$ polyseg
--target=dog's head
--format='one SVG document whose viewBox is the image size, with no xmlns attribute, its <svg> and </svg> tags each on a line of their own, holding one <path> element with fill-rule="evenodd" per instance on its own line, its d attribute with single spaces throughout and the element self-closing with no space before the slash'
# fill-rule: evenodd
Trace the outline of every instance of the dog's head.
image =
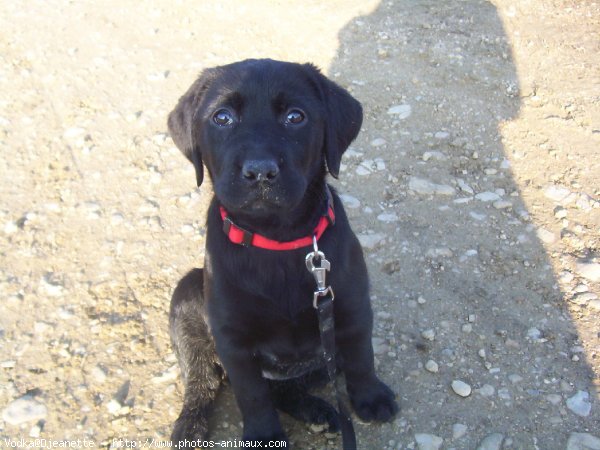
<svg viewBox="0 0 600 450">
<path fill-rule="evenodd" d="M 247 60 L 205 70 L 182 97 L 168 119 L 169 131 L 176 145 L 194 165 L 198 187 L 202 183 L 205 165 L 213 182 L 215 195 L 229 211 L 244 211 L 256 214 L 290 210 L 300 203 L 313 180 L 323 177 L 327 169 L 334 177 L 338 176 L 342 154 L 358 134 L 362 121 L 361 104 L 346 91 L 322 75 L 315 66 L 268 60 Z"/>
</svg>

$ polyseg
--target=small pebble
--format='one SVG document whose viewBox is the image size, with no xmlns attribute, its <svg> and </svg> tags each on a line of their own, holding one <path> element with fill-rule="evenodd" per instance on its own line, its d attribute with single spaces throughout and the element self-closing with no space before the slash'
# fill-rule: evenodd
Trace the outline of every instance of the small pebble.
<svg viewBox="0 0 600 450">
<path fill-rule="evenodd" d="M 456 380 L 452 381 L 451 386 L 452 390 L 458 395 L 464 397 L 466 397 L 470 395 L 472 390 L 470 385 L 460 380 Z"/>
<path fill-rule="evenodd" d="M 430 329 L 423 331 L 421 334 L 422 337 L 427 340 L 432 341 L 435 339 L 435 332 L 433 329 Z"/>
<path fill-rule="evenodd" d="M 495 388 L 492 386 L 488 384 L 484 384 L 481 388 L 476 391 L 481 395 L 485 397 L 490 397 L 494 395 L 495 393 Z"/>
<path fill-rule="evenodd" d="M 2 419 L 6 422 L 12 425 L 19 425 L 26 422 L 41 420 L 45 420 L 47 415 L 47 409 L 45 405 L 39 402 L 29 395 L 26 395 L 12 402 L 2 411 Z"/>
<path fill-rule="evenodd" d="M 554 211 L 554 214 L 555 218 L 560 219 L 566 218 L 567 216 L 567 211 L 565 208 L 561 207 L 557 207 Z"/>
<path fill-rule="evenodd" d="M 476 195 L 475 196 L 476 199 L 481 201 L 484 202 L 493 202 L 498 201 L 502 198 L 497 194 L 496 193 L 487 191 L 488 192 L 482 192 Z"/>
<path fill-rule="evenodd" d="M 548 198 L 556 202 L 561 202 L 565 199 L 571 194 L 570 190 L 564 187 L 552 185 L 548 187 L 544 190 L 544 195 Z"/>
<path fill-rule="evenodd" d="M 502 444 L 504 440 L 504 436 L 499 433 L 494 433 L 487 436 L 482 440 L 476 450 L 499 450 L 502 448 Z"/>
<path fill-rule="evenodd" d="M 562 397 L 560 395 L 556 394 L 548 394 L 546 397 L 547 401 L 553 405 L 557 405 L 562 401 Z"/>
<path fill-rule="evenodd" d="M 377 147 L 384 145 L 387 143 L 385 139 L 381 138 L 375 138 L 371 143 L 372 146 Z"/>
<path fill-rule="evenodd" d="M 416 177 L 411 177 L 409 181 L 408 187 L 410 190 L 419 194 L 430 195 L 434 195 L 451 196 L 455 194 L 455 190 L 452 186 L 439 184 L 434 183 L 428 180 Z"/>
<path fill-rule="evenodd" d="M 464 436 L 466 435 L 468 429 L 466 425 L 458 423 L 453 425 L 452 429 L 453 437 L 454 440 L 459 439 Z"/>
<path fill-rule="evenodd" d="M 442 152 L 436 151 L 428 151 L 424 153 L 423 153 L 422 157 L 423 161 L 427 161 L 430 159 L 441 161 L 445 160 L 448 158 Z"/>
<path fill-rule="evenodd" d="M 505 200 L 498 200 L 493 203 L 494 208 L 499 209 L 508 209 L 513 207 L 512 202 Z"/>
<path fill-rule="evenodd" d="M 360 201 L 356 198 L 352 196 L 346 194 L 342 194 L 341 196 L 340 194 L 340 198 L 344 204 L 345 207 L 352 209 L 356 209 L 360 207 L 361 205 Z"/>
<path fill-rule="evenodd" d="M 576 271 L 578 275 L 591 281 L 596 282 L 600 281 L 600 263 L 584 263 L 576 263 Z"/>
<path fill-rule="evenodd" d="M 570 433 L 566 446 L 566 450 L 600 450 L 600 438 L 597 437 L 588 433 Z"/>
<path fill-rule="evenodd" d="M 399 220 L 398 216 L 394 213 L 384 213 L 377 216 L 377 220 L 388 223 L 392 222 L 396 222 Z"/>
<path fill-rule="evenodd" d="M 439 371 L 439 367 L 437 363 L 436 362 L 432 360 L 428 360 L 425 365 L 425 369 L 430 372 L 432 373 L 436 373 Z"/>
<path fill-rule="evenodd" d="M 393 106 L 388 109 L 387 113 L 391 115 L 395 115 L 397 119 L 398 119 L 402 120 L 407 118 L 411 115 L 412 111 L 411 105 L 407 104 L 400 104 L 402 105 L 397 105 Z"/>
<path fill-rule="evenodd" d="M 418 450 L 438 450 L 441 446 L 443 442 L 443 438 L 430 434 L 418 433 L 414 435 L 417 443 Z"/>
<path fill-rule="evenodd" d="M 556 238 L 555 234 L 553 232 L 542 227 L 541 227 L 536 230 L 536 233 L 538 237 L 543 243 L 547 244 L 551 244 L 555 242 Z"/>
<path fill-rule="evenodd" d="M 378 233 L 372 234 L 358 234 L 357 237 L 362 247 L 369 249 L 373 249 L 378 246 L 378 244 L 385 239 L 385 235 Z"/>
<path fill-rule="evenodd" d="M 591 406 L 589 393 L 585 391 L 578 391 L 575 395 L 566 400 L 566 404 L 569 409 L 575 414 L 582 417 L 588 417 L 591 411 Z"/>
</svg>

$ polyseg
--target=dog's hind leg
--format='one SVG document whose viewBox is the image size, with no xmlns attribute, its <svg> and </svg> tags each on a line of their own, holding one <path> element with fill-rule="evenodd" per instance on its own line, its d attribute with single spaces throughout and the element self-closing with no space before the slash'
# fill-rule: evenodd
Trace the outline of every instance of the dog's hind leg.
<svg viewBox="0 0 600 450">
<path fill-rule="evenodd" d="M 337 432 L 340 428 L 340 424 L 337 412 L 334 407 L 324 400 L 318 397 L 309 394 L 308 389 L 315 384 L 312 378 L 312 373 L 301 377 L 287 380 L 269 380 L 273 402 L 278 409 L 301 421 L 313 424 L 327 424 L 329 432 Z"/>
<path fill-rule="evenodd" d="M 224 376 L 214 348 L 214 343 L 202 314 L 203 298 L 203 269 L 193 269 L 184 277 L 179 282 L 173 294 L 170 307 L 169 321 L 171 342 L 178 359 L 185 389 L 183 408 L 175 424 L 171 437 L 174 445 L 184 440 L 189 441 L 206 438 L 208 430 L 208 417 Z"/>
</svg>

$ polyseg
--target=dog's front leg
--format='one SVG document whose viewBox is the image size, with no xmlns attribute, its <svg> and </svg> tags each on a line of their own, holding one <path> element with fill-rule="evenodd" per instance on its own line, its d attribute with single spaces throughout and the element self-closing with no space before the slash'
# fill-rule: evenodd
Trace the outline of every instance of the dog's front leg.
<svg viewBox="0 0 600 450">
<path fill-rule="evenodd" d="M 281 426 L 278 415 L 272 401 L 267 380 L 263 378 L 259 363 L 248 348 L 239 348 L 233 343 L 233 339 L 221 336 L 215 336 L 217 353 L 226 371 L 243 418 L 243 440 L 248 441 L 261 441 L 265 447 L 268 441 L 286 441 L 286 437 Z"/>
<path fill-rule="evenodd" d="M 367 311 L 363 311 L 358 321 L 353 321 L 342 326 L 336 340 L 342 357 L 342 369 L 346 378 L 347 390 L 353 407 L 358 416 L 365 421 L 388 421 L 397 413 L 398 407 L 394 400 L 395 396 L 391 389 L 376 376 L 374 366 L 374 357 L 372 345 L 372 313 L 369 306 Z"/>
</svg>

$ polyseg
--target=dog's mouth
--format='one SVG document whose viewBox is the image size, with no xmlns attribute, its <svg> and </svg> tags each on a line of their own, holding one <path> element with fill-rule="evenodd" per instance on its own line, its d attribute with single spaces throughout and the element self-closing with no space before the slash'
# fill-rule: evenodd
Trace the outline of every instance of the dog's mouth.
<svg viewBox="0 0 600 450">
<path fill-rule="evenodd" d="M 274 213 L 278 214 L 285 213 L 289 208 L 294 206 L 292 201 L 283 189 L 272 186 L 257 186 L 251 189 L 241 189 L 224 193 L 226 195 L 217 195 L 226 208 L 229 210 L 249 213 L 255 215 L 269 215 Z"/>
<path fill-rule="evenodd" d="M 244 200 L 241 206 L 241 209 L 256 212 L 271 212 L 274 210 L 281 210 L 286 204 L 284 193 L 279 192 L 279 190 L 275 189 L 271 186 L 267 186 L 263 187 L 260 187 L 252 191 Z"/>
</svg>

